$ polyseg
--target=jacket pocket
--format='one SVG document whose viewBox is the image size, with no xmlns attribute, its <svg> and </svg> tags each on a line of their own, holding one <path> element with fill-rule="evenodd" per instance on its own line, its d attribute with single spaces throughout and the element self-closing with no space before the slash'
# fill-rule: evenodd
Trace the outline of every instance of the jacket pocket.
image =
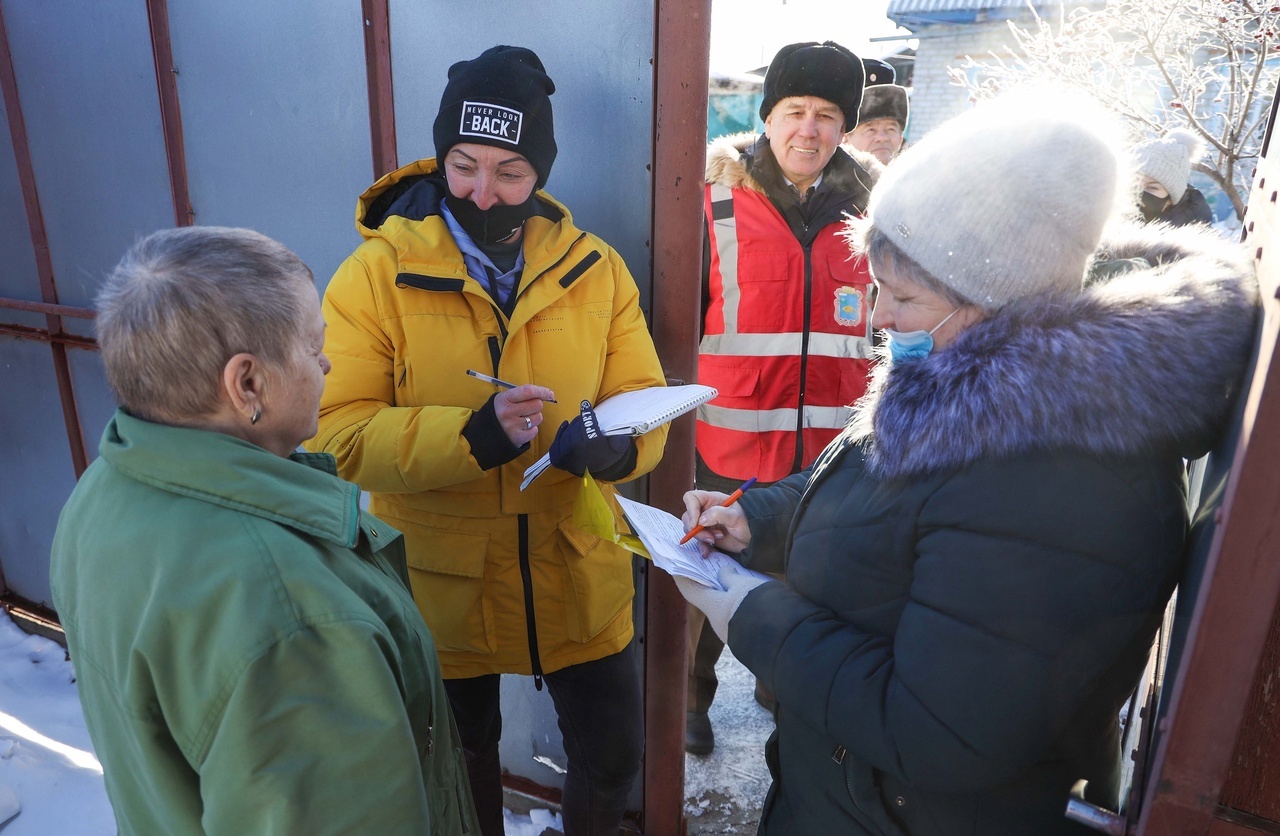
<svg viewBox="0 0 1280 836">
<path fill-rule="evenodd" d="M 386 515 L 388 522 L 401 530 L 405 536 L 406 558 L 414 597 L 438 649 L 447 652 L 492 653 L 494 627 L 492 609 L 485 595 L 485 573 L 489 536 L 486 532 L 447 530 L 424 525 Z"/>
<path fill-rule="evenodd" d="M 558 543 L 572 584 L 572 595 L 568 596 L 565 628 L 569 640 L 584 643 L 591 640 L 629 605 L 634 593 L 630 553 L 618 546 L 574 527 L 570 520 L 558 524 Z"/>
<path fill-rule="evenodd" d="M 849 360 L 842 364 L 839 374 L 839 406 L 851 406 L 865 394 L 871 371 L 871 360 Z"/>
<path fill-rule="evenodd" d="M 398 352 L 393 360 L 392 381 L 393 406 L 412 406 L 412 382 L 410 378 L 408 358 Z"/>
</svg>

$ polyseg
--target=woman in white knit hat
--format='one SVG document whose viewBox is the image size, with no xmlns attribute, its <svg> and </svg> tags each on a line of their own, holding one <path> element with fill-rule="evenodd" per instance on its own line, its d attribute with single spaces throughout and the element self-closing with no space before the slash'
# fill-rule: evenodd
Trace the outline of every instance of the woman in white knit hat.
<svg viewBox="0 0 1280 836">
<path fill-rule="evenodd" d="M 721 493 L 686 493 L 685 525 L 707 525 L 699 540 L 734 554 L 749 568 L 786 573 L 785 583 L 725 571 L 725 592 L 676 581 L 740 659 L 777 696 L 777 730 L 765 753 L 774 781 L 758 832 L 765 834 L 1060 834 L 1089 832 L 1062 816 L 1072 784 L 1088 778 L 1088 799 L 1115 809 L 1120 772 L 1118 711 L 1136 684 L 1167 598 L 1178 579 L 1187 529 L 1183 459 L 1205 453 L 1225 424 L 1249 352 L 1257 306 L 1252 268 L 1241 248 L 1205 231 L 1107 226 L 1133 197 L 1100 115 L 1074 113 L 1057 96 L 1043 113 L 1023 101 L 985 104 L 935 130 L 889 166 L 872 193 L 866 219 L 849 236 L 868 258 L 879 292 L 872 323 L 887 337 L 881 362 L 852 422 L 808 470 L 719 508 Z M 1129 272 L 1092 270 L 1100 261 L 1129 261 Z"/>
<path fill-rule="evenodd" d="M 1203 139 L 1189 129 L 1179 128 L 1170 131 L 1162 138 L 1149 140 L 1135 145 L 1132 151 L 1135 168 L 1139 176 L 1139 208 L 1145 222 L 1161 222 L 1176 226 L 1183 226 L 1195 223 L 1210 224 L 1214 221 L 1212 211 L 1203 194 L 1188 183 L 1192 163 L 1202 155 L 1204 147 Z"/>
</svg>

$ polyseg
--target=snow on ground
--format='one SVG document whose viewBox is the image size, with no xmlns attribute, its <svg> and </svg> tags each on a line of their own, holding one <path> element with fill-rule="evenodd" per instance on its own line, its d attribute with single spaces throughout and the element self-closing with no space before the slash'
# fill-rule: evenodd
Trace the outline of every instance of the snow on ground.
<svg viewBox="0 0 1280 836">
<path fill-rule="evenodd" d="M 101 767 L 93 753 L 74 683 L 74 672 L 63 648 L 53 641 L 24 633 L 0 611 L 0 831 L 5 836 L 107 836 L 117 831 L 105 791 Z M 560 815 L 536 809 L 526 816 L 506 811 L 506 836 L 540 836 L 548 826 L 560 830 Z M 15 798 L 21 808 L 15 817 L 9 818 Z"/>
<path fill-rule="evenodd" d="M 0 615 L 0 787 L 14 791 L 22 810 L 3 829 L 4 836 L 46 836 L 50 834 L 114 834 L 114 820 L 104 792 L 101 766 L 94 757 L 73 681 L 74 673 L 62 646 L 41 637 L 27 635 L 4 614 Z"/>
<path fill-rule="evenodd" d="M 754 833 L 764 798 L 771 782 L 764 756 L 764 744 L 773 729 L 773 717 L 754 701 L 754 677 L 726 648 L 716 666 L 719 686 L 709 714 L 715 736 L 715 749 L 708 757 L 686 755 L 685 774 L 685 812 L 690 836 Z"/>
</svg>

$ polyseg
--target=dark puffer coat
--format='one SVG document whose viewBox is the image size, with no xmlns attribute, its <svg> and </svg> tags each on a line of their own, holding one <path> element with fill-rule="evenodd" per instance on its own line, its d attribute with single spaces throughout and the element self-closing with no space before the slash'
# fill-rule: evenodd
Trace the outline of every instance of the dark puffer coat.
<svg viewBox="0 0 1280 836">
<path fill-rule="evenodd" d="M 1133 230 L 1106 251 L 1108 259 L 1143 257 L 1156 267 L 1122 275 L 1077 296 L 1017 302 L 966 330 L 954 343 L 922 360 L 895 366 L 882 363 L 852 425 L 808 471 L 740 499 L 751 523 L 752 546 L 740 559 L 752 568 L 786 572 L 787 583 L 767 583 L 748 594 L 729 625 L 730 649 L 778 696 L 777 730 L 766 752 L 774 778 L 759 831 L 766 834 L 1043 834 L 1087 832 L 1062 817 L 1072 782 L 1089 778 L 1091 800 L 1114 806 L 1119 772 L 1118 711 L 1138 679 L 1163 607 L 1179 575 L 1187 524 L 1183 459 L 1204 453 L 1221 430 L 1248 355 L 1256 313 L 1256 282 L 1240 248 L 1206 232 L 1180 231 L 1177 243 L 1153 230 Z"/>
<path fill-rule="evenodd" d="M 1202 192 L 1192 186 L 1188 186 L 1182 200 L 1175 204 L 1169 205 L 1157 220 L 1178 227 L 1194 224 L 1212 224 L 1214 220 L 1213 212 Z"/>
</svg>

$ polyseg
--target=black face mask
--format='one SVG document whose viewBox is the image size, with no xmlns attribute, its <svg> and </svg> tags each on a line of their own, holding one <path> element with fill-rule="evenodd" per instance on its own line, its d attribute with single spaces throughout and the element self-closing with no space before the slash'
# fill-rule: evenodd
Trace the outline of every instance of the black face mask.
<svg viewBox="0 0 1280 836">
<path fill-rule="evenodd" d="M 446 195 L 445 202 L 454 217 L 476 244 L 482 247 L 500 243 L 508 239 L 517 232 L 526 220 L 535 213 L 535 197 L 532 191 L 525 202 L 515 205 L 504 205 L 496 204 L 487 210 L 482 210 L 470 200 L 456 198 L 450 193 Z"/>
<path fill-rule="evenodd" d="M 1150 222 L 1158 219 L 1163 212 L 1166 206 L 1170 202 L 1169 198 L 1161 198 L 1145 191 L 1140 194 L 1139 207 L 1143 218 L 1145 222 Z"/>
</svg>

